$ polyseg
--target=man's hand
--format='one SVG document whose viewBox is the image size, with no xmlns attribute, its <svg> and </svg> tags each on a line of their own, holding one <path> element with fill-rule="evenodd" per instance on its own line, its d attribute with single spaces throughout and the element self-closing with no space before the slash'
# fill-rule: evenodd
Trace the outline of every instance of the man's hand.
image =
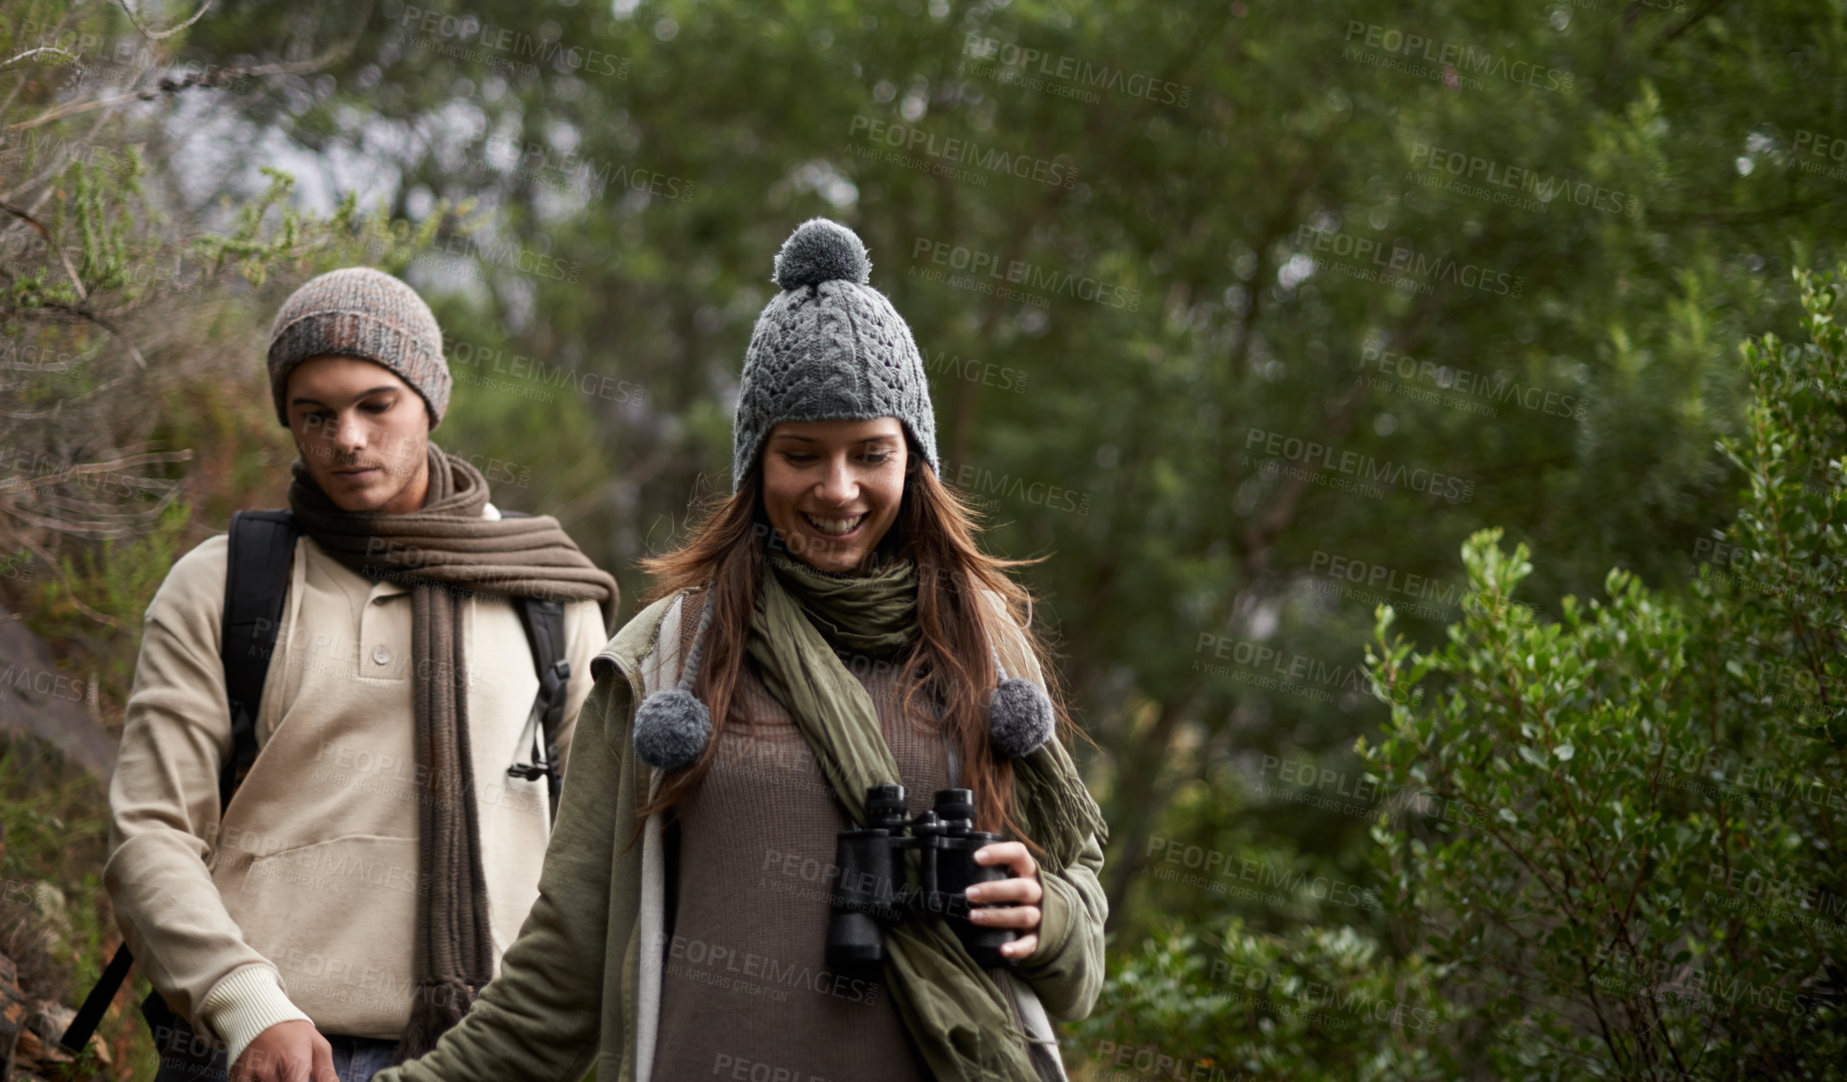
<svg viewBox="0 0 1847 1082">
<path fill-rule="evenodd" d="M 1042 913 L 1039 904 L 1043 899 L 1043 891 L 1035 862 L 1025 846 L 1017 841 L 988 844 L 975 852 L 974 859 L 981 864 L 1005 864 L 1014 873 L 1014 877 L 968 888 L 969 900 L 994 907 L 970 910 L 970 920 L 981 925 L 1016 929 L 1019 937 L 1002 947 L 1002 953 L 1008 958 L 1018 960 L 1030 956 L 1037 949 Z"/>
<path fill-rule="evenodd" d="M 331 1045 L 310 1022 L 297 1019 L 275 1024 L 262 1031 L 243 1051 L 229 1073 L 230 1082 L 339 1082 L 333 1065 Z"/>
</svg>

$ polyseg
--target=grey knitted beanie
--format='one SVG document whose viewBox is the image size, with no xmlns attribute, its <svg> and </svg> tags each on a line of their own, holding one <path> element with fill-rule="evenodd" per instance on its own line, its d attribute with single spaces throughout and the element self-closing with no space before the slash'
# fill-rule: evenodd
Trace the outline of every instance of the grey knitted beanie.
<svg viewBox="0 0 1847 1082">
<path fill-rule="evenodd" d="M 870 258 L 855 232 L 831 220 L 816 217 L 798 227 L 775 256 L 773 279 L 783 290 L 768 303 L 757 320 L 746 354 L 734 423 L 733 493 L 754 465 L 763 441 L 776 424 L 786 421 L 869 420 L 888 416 L 898 418 L 932 470 L 940 474 L 933 413 L 925 370 L 910 329 L 883 294 L 869 285 Z"/>
<path fill-rule="evenodd" d="M 442 334 L 429 307 L 411 287 L 392 275 L 367 267 L 349 267 L 321 274 L 298 288 L 283 304 L 274 321 L 267 356 L 268 370 L 279 421 L 288 426 L 285 395 L 288 373 L 301 361 L 324 354 L 353 356 L 378 363 L 398 375 L 426 401 L 433 431 L 445 413 L 453 380 L 442 352 Z"/>
</svg>

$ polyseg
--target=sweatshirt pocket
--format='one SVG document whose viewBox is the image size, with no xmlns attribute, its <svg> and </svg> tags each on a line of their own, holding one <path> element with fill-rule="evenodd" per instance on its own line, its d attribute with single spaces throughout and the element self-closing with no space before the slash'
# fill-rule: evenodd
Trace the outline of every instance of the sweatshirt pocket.
<svg viewBox="0 0 1847 1082">
<path fill-rule="evenodd" d="M 286 993 L 323 1031 L 362 1036 L 395 1036 L 407 1019 L 414 990 L 413 951 L 420 896 L 427 888 L 420 875 L 417 839 L 370 835 L 350 835 L 282 849 L 219 870 L 228 880 L 219 883 L 227 908 L 250 946 L 277 966 Z"/>
</svg>

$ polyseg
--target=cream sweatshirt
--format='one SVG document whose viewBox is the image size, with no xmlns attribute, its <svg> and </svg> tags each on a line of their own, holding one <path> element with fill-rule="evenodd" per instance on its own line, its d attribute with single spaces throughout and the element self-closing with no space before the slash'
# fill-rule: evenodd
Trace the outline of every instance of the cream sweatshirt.
<svg viewBox="0 0 1847 1082">
<path fill-rule="evenodd" d="M 257 718 L 258 757 L 221 819 L 217 786 L 220 763 L 231 750 L 231 734 L 219 640 L 229 540 L 220 534 L 179 559 L 147 609 L 140 654 L 110 795 L 112 828 L 104 881 L 135 961 L 174 1011 L 227 1042 L 232 1063 L 261 1031 L 281 1021 L 305 1018 L 325 1033 L 395 1038 L 407 1020 L 413 987 L 413 940 L 420 895 L 418 776 L 413 739 L 411 601 L 407 586 L 366 579 L 333 560 L 304 534 L 296 545 L 283 619 Z M 462 608 L 470 736 L 496 968 L 533 904 L 550 829 L 546 781 L 509 778 L 506 768 L 529 757 L 530 739 L 520 740 L 538 685 L 530 647 L 511 602 L 477 595 Z M 566 605 L 566 656 L 572 666 L 559 752 L 567 750 L 579 709 L 591 687 L 590 661 L 608 641 L 598 605 L 588 600 Z"/>
</svg>

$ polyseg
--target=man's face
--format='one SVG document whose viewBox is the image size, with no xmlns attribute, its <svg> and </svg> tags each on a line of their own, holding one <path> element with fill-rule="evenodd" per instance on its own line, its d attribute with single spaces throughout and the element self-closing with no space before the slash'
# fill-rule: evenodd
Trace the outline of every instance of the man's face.
<svg viewBox="0 0 1847 1082">
<path fill-rule="evenodd" d="M 891 416 L 868 421 L 783 422 L 770 431 L 761 460 L 764 512 L 793 555 L 816 569 L 838 573 L 864 571 L 867 558 L 894 522 L 903 499 L 908 451 L 900 422 Z"/>
<path fill-rule="evenodd" d="M 431 421 L 423 398 L 389 369 L 365 359 L 323 354 L 298 363 L 289 373 L 284 396 L 289 426 L 310 476 L 340 509 L 351 512 L 408 513 L 422 508 L 428 484 L 427 451 Z"/>
</svg>

